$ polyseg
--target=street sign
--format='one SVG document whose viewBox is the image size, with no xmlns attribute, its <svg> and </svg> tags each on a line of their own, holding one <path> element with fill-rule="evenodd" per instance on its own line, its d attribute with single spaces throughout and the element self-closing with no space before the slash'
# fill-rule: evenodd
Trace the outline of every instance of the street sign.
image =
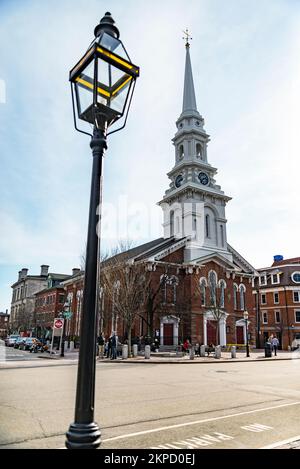
<svg viewBox="0 0 300 469">
<path fill-rule="evenodd" d="M 70 320 L 72 317 L 72 312 L 64 312 L 63 314 L 64 318 Z"/>
<path fill-rule="evenodd" d="M 61 329 L 63 328 L 64 320 L 62 319 L 55 319 L 54 322 L 54 328 L 57 329 Z"/>
</svg>

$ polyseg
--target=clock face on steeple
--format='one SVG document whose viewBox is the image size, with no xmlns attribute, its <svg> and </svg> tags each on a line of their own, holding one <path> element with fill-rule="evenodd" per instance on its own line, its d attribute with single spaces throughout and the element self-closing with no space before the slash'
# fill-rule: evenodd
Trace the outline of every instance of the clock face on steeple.
<svg viewBox="0 0 300 469">
<path fill-rule="evenodd" d="M 208 185 L 210 180 L 209 181 L 209 176 L 205 173 L 204 172 L 200 172 L 198 175 L 198 178 L 201 184 L 206 185 Z"/>
<path fill-rule="evenodd" d="M 176 188 L 178 188 L 182 185 L 183 181 L 183 177 L 180 173 L 176 178 L 175 180 L 175 184 Z"/>
</svg>

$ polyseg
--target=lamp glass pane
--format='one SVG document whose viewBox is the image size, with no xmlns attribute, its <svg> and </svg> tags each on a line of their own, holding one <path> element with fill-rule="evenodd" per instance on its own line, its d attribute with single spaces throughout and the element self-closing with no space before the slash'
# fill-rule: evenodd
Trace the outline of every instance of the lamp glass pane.
<svg viewBox="0 0 300 469">
<path fill-rule="evenodd" d="M 98 58 L 98 75 L 97 98 L 97 102 L 106 106 L 120 113 L 123 113 L 123 109 L 128 92 L 128 88 L 132 80 L 131 76 L 118 69 L 118 68 Z"/>
<path fill-rule="evenodd" d="M 79 115 L 86 111 L 87 108 L 93 104 L 93 87 L 94 65 L 94 61 L 92 61 L 80 74 L 76 80 L 76 88 L 78 97 L 78 101 Z"/>
<path fill-rule="evenodd" d="M 106 33 L 104 33 L 97 41 L 99 45 L 101 45 L 110 51 L 129 61 L 130 61 L 130 59 L 121 41 Z"/>
</svg>

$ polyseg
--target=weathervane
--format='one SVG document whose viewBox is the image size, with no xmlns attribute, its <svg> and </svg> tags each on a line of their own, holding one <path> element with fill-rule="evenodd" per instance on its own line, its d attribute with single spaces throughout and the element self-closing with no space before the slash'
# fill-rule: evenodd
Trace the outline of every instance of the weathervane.
<svg viewBox="0 0 300 469">
<path fill-rule="evenodd" d="M 186 30 L 182 32 L 185 34 L 185 37 L 181 38 L 186 41 L 186 47 L 189 48 L 190 46 L 189 40 L 190 40 L 194 39 L 190 36 L 192 35 L 190 34 L 188 29 L 186 27 Z"/>
</svg>

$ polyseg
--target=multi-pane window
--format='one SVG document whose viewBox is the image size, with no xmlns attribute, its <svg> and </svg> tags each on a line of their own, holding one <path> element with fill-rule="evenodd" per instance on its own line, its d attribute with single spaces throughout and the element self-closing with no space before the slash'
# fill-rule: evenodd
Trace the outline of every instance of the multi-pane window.
<svg viewBox="0 0 300 469">
<path fill-rule="evenodd" d="M 280 283 L 280 279 L 279 274 L 272 274 L 272 284 L 278 284 Z"/>
<path fill-rule="evenodd" d="M 208 280 L 209 284 L 210 298 L 210 305 L 212 306 L 216 306 L 216 294 L 217 278 L 216 274 L 214 271 L 210 271 L 209 274 Z"/>
<path fill-rule="evenodd" d="M 298 291 L 294 291 L 293 294 L 293 299 L 294 303 L 296 303 L 300 302 L 300 292 Z"/>
<path fill-rule="evenodd" d="M 275 321 L 276 323 L 280 323 L 281 321 L 281 315 L 280 311 L 275 311 Z"/>
<path fill-rule="evenodd" d="M 261 304 L 266 304 L 267 303 L 266 298 L 266 294 L 261 294 Z"/>
<path fill-rule="evenodd" d="M 205 306 L 206 304 L 206 291 L 207 283 L 205 278 L 202 278 L 200 282 L 200 292 L 201 302 L 201 306 Z"/>
<path fill-rule="evenodd" d="M 263 318 L 262 318 L 263 320 L 263 324 L 267 324 L 268 322 L 268 314 L 267 312 L 263 312 L 262 314 Z"/>
<path fill-rule="evenodd" d="M 295 320 L 298 324 L 300 321 L 300 311 L 295 311 Z"/>
<path fill-rule="evenodd" d="M 278 292 L 274 292 L 274 304 L 279 304 L 279 293 Z"/>
<path fill-rule="evenodd" d="M 233 296 L 234 306 L 234 310 L 237 310 L 237 295 L 238 289 L 237 285 L 234 284 L 233 289 Z"/>
<path fill-rule="evenodd" d="M 260 276 L 259 279 L 260 286 L 261 285 L 266 285 L 267 283 L 267 278 L 264 274 L 264 276 Z"/>
<path fill-rule="evenodd" d="M 240 310 L 244 311 L 245 309 L 245 292 L 246 290 L 244 285 L 240 285 Z"/>
<path fill-rule="evenodd" d="M 224 308 L 225 306 L 225 292 L 226 284 L 224 280 L 220 280 L 219 284 L 220 292 L 220 305 L 219 303 L 220 308 Z"/>
</svg>

